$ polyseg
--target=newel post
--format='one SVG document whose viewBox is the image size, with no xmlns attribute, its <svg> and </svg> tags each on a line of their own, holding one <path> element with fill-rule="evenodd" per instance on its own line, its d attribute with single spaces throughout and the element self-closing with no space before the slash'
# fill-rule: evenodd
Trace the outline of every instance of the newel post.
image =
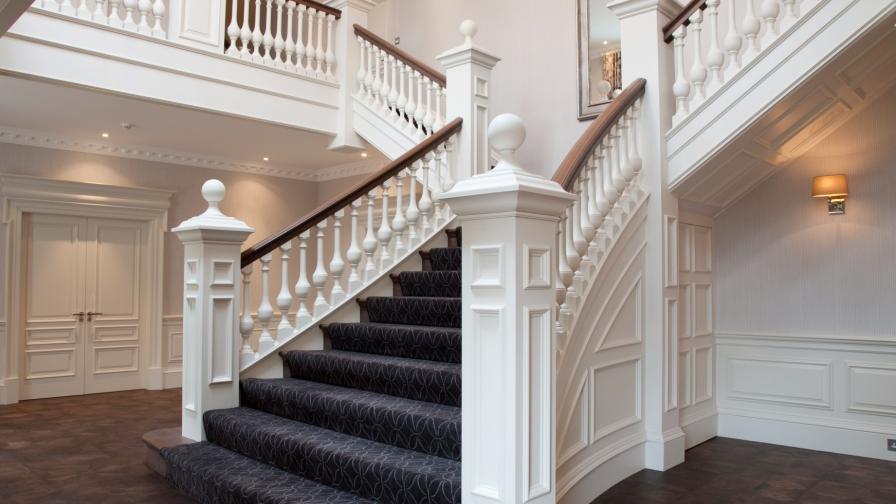
<svg viewBox="0 0 896 504">
<path fill-rule="evenodd" d="M 506 114 L 495 118 L 488 130 L 489 139 L 501 159 L 494 170 L 458 182 L 443 198 L 457 215 L 464 232 L 462 287 L 463 304 L 462 439 L 462 499 L 464 503 L 554 503 L 556 499 L 556 402 L 554 372 L 555 352 L 553 313 L 555 307 L 554 282 L 557 266 L 556 231 L 561 214 L 575 198 L 555 183 L 519 168 L 513 156 L 525 140 L 525 126 L 517 116 Z"/>
<path fill-rule="evenodd" d="M 240 306 L 240 259 L 241 245 L 254 230 L 241 221 L 222 214 L 218 207 L 225 194 L 225 185 L 217 180 L 209 180 L 202 187 L 203 198 L 208 202 L 208 209 L 202 214 L 187 220 L 172 230 L 184 245 L 183 363 L 182 380 L 182 436 L 196 441 L 205 440 L 202 418 L 205 411 L 239 406 L 239 354 L 241 343 L 238 321 Z"/>
<path fill-rule="evenodd" d="M 491 71 L 501 59 L 475 45 L 473 39 L 478 31 L 477 24 L 469 19 L 460 24 L 460 32 L 465 38 L 464 43 L 441 54 L 437 58 L 446 70 L 446 117 L 448 122 L 459 117 L 463 119 L 464 126 L 458 136 L 458 141 L 455 151 L 457 156 L 454 180 L 462 180 L 489 171 L 490 154 L 487 133 L 490 116 L 490 103 Z"/>
</svg>

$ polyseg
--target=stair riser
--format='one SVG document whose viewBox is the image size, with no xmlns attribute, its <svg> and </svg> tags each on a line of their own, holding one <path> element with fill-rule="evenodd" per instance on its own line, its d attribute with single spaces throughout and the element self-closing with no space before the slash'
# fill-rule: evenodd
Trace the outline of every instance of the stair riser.
<svg viewBox="0 0 896 504">
<path fill-rule="evenodd" d="M 411 297 L 391 298 L 373 297 L 367 299 L 362 307 L 366 312 L 367 321 L 377 323 L 457 328 L 461 328 L 461 312 L 462 306 L 460 298 L 439 298 Z"/>
<path fill-rule="evenodd" d="M 333 324 L 322 328 L 330 349 L 344 351 L 460 364 L 461 355 L 461 335 L 459 331 L 446 330 L 442 328 L 420 328 L 416 330 L 408 330 L 398 326 L 372 326 L 349 324 Z"/>
</svg>

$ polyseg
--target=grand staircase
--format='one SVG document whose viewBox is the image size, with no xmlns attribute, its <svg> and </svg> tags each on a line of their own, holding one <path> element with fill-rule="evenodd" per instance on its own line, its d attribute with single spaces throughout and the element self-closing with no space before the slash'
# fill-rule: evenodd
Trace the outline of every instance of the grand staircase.
<svg viewBox="0 0 896 504">
<path fill-rule="evenodd" d="M 395 274 L 395 296 L 358 299 L 362 320 L 357 323 L 334 323 L 322 326 L 329 348 L 322 351 L 292 351 L 281 353 L 289 378 L 242 380 L 240 407 L 206 412 L 203 420 L 208 441 L 161 449 L 171 484 L 201 503 L 460 503 L 461 490 L 461 297 L 461 232 L 447 229 L 449 247 L 421 251 L 423 270 Z"/>
</svg>

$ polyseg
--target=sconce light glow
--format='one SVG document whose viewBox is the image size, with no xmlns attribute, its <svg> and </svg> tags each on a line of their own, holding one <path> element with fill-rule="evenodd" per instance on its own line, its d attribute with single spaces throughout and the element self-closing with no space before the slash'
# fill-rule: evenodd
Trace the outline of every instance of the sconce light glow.
<svg viewBox="0 0 896 504">
<path fill-rule="evenodd" d="M 369 155 L 365 152 L 364 152 L 360 154 L 362 158 L 367 158 L 368 156 Z"/>
<path fill-rule="evenodd" d="M 111 134 L 104 132 L 102 133 L 101 134 L 102 138 L 109 138 Z"/>
<path fill-rule="evenodd" d="M 831 175 L 814 177 L 812 185 L 812 197 L 824 197 L 828 199 L 828 213 L 831 215 L 845 214 L 845 200 L 848 195 L 848 183 L 845 175 L 840 174 L 838 175 Z"/>
<path fill-rule="evenodd" d="M 267 162 L 268 160 L 269 162 L 269 157 L 263 157 L 263 161 Z"/>
</svg>

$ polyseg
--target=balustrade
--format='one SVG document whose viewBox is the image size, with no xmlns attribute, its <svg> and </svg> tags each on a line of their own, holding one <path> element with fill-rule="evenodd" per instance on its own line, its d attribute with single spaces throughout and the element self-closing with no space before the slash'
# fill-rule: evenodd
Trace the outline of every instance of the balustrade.
<svg viewBox="0 0 896 504">
<path fill-rule="evenodd" d="M 36 0 L 32 6 L 48 11 L 59 13 L 70 16 L 125 30 L 161 38 L 165 38 L 167 34 L 167 16 L 168 4 L 167 0 Z"/>
</svg>

